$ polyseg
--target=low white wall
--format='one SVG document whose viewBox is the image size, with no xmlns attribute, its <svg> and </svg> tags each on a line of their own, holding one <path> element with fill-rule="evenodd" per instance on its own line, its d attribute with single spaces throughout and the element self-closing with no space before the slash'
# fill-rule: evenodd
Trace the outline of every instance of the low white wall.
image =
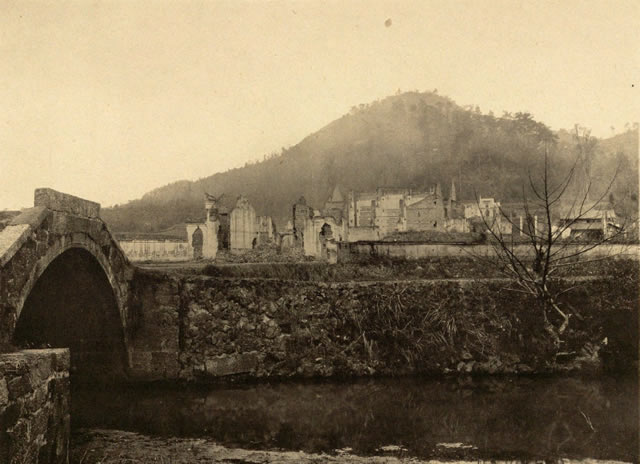
<svg viewBox="0 0 640 464">
<path fill-rule="evenodd" d="M 191 259 L 194 252 L 187 241 L 151 240 L 122 240 L 118 242 L 126 255 L 131 261 L 182 261 Z"/>
<path fill-rule="evenodd" d="M 346 260 L 350 254 L 368 254 L 409 259 L 416 259 L 428 257 L 445 256 L 467 257 L 491 255 L 495 253 L 494 247 L 488 244 L 470 245 L 441 244 L 388 242 L 358 242 L 340 245 L 340 256 Z M 639 245 L 603 244 L 587 251 L 581 256 L 586 257 L 601 257 L 614 256 L 634 258 L 639 258 Z M 530 245 L 516 245 L 514 250 L 517 255 L 522 256 L 533 253 Z M 569 254 L 587 249 L 590 245 L 570 245 L 564 253 Z"/>
</svg>

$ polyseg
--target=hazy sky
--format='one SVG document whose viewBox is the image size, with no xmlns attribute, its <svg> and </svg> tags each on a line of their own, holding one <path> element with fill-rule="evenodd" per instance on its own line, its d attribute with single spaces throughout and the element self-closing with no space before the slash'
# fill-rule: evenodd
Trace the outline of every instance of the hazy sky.
<svg viewBox="0 0 640 464">
<path fill-rule="evenodd" d="M 35 187 L 46 186 L 111 205 L 137 198 L 149 190 L 175 180 L 200 178 L 235 167 L 291 144 L 347 112 L 353 105 L 369 102 L 403 90 L 434 90 L 463 105 L 478 104 L 483 112 L 527 111 L 556 130 L 578 122 L 592 128 L 595 135 L 606 136 L 637 120 L 640 113 L 640 1 L 508 1 L 486 0 L 462 1 L 246 1 L 55 1 L 1 0 L 0 11 L 0 209 L 31 206 Z"/>
</svg>

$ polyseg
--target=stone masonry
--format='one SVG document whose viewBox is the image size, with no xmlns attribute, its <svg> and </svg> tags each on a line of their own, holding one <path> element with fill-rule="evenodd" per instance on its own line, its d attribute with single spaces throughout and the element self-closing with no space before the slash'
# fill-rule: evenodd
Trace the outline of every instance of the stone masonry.
<svg viewBox="0 0 640 464">
<path fill-rule="evenodd" d="M 28 350 L 0 355 L 0 462 L 8 464 L 68 464 L 70 423 L 69 351 L 65 349 L 48 349 L 46 350 Z"/>
<path fill-rule="evenodd" d="M 138 270 L 134 279 L 134 310 L 141 322 L 133 338 L 134 377 L 141 380 L 210 380 L 230 376 L 264 378 L 382 375 L 462 371 L 492 373 L 532 372 L 538 369 L 535 352 L 527 340 L 535 333 L 527 325 L 527 312 L 533 303 L 526 298 L 504 289 L 502 281 L 470 282 L 450 280 L 398 282 L 320 282 L 255 278 L 237 279 L 175 274 Z M 587 335 L 570 343 L 599 343 L 606 335 L 611 345 L 615 332 L 606 333 L 603 322 L 612 318 L 626 318 L 634 309 L 637 296 L 636 286 L 627 286 L 615 305 L 590 304 L 593 316 L 576 334 Z M 599 279 L 585 284 L 583 298 L 602 292 L 610 292 L 611 279 Z M 458 329 L 454 334 L 438 321 L 444 316 L 454 318 Z M 477 311 L 479 300 L 486 310 Z"/>
</svg>

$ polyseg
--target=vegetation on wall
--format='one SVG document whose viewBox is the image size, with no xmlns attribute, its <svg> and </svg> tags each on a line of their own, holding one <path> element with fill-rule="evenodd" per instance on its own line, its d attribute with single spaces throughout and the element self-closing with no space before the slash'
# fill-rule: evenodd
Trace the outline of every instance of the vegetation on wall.
<svg viewBox="0 0 640 464">
<path fill-rule="evenodd" d="M 635 261 L 620 261 L 610 275 L 585 281 L 568 297 L 566 293 L 559 298 L 562 303 L 571 306 L 574 319 L 564 334 L 562 344 L 554 345 L 547 335 L 531 295 L 513 292 L 501 280 L 426 280 L 329 283 L 271 278 L 204 278 L 200 276 L 185 276 L 181 287 L 191 304 L 184 316 L 185 347 L 181 357 L 185 371 L 204 365 L 210 360 L 259 353 L 260 357 L 251 374 L 259 377 L 385 375 L 456 372 L 501 373 L 529 372 L 537 373 L 605 368 L 620 371 L 637 369 L 638 341 L 637 327 L 638 269 Z M 549 284 L 564 290 L 574 285 L 575 279 L 555 280 Z"/>
</svg>

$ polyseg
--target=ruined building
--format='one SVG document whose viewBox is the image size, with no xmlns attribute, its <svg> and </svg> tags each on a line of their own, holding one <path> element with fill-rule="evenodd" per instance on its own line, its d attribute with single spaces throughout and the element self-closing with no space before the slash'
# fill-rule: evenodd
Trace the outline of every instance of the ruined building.
<svg viewBox="0 0 640 464">
<path fill-rule="evenodd" d="M 257 216 L 253 207 L 245 196 L 240 196 L 237 200 L 235 207 L 232 211 L 230 217 L 230 247 L 231 251 L 236 253 L 255 248 L 258 244 L 270 243 L 274 241 L 275 233 L 273 222 L 270 216 Z"/>
<path fill-rule="evenodd" d="M 303 197 L 293 206 L 294 235 L 299 246 L 303 247 L 306 255 L 326 258 L 335 242 L 377 241 L 398 232 L 419 231 L 432 231 L 443 232 L 447 231 L 464 232 L 468 231 L 462 206 L 457 203 L 454 183 L 452 182 L 449 199 L 445 199 L 439 184 L 427 191 L 416 191 L 400 188 L 377 188 L 375 192 L 351 192 L 345 197 L 338 186 L 335 186 L 322 211 L 310 209 Z"/>
<path fill-rule="evenodd" d="M 230 217 L 230 244 L 231 250 L 245 250 L 254 248 L 257 243 L 256 214 L 254 208 L 244 196 L 240 196 L 237 200 L 235 207 L 232 211 Z"/>
<path fill-rule="evenodd" d="M 449 199 L 445 200 L 439 183 L 428 191 L 415 191 L 411 189 L 401 189 L 379 188 L 374 192 L 364 193 L 350 192 L 345 208 L 348 227 L 348 241 L 369 240 L 378 240 L 396 232 L 419 231 L 449 231 L 451 227 L 462 228 L 460 207 L 457 203 L 455 192 L 455 185 L 452 181 L 451 191 Z"/>
<path fill-rule="evenodd" d="M 187 235 L 189 247 L 193 250 L 193 259 L 198 259 L 202 258 L 211 259 L 215 259 L 219 246 L 219 234 L 223 235 L 222 230 L 222 222 L 226 221 L 227 211 L 220 202 L 222 197 L 216 197 L 205 193 L 205 202 L 206 218 L 204 223 L 186 223 Z"/>
<path fill-rule="evenodd" d="M 296 246 L 303 247 L 304 231 L 306 221 L 313 216 L 313 210 L 308 207 L 306 200 L 302 195 L 293 206 L 293 234 Z"/>
<path fill-rule="evenodd" d="M 256 216 L 254 209 L 246 198 L 240 196 L 231 214 L 222 203 L 222 195 L 218 197 L 205 193 L 205 222 L 197 221 L 180 224 L 161 232 L 150 234 L 136 234 L 120 233 L 117 237 L 127 257 L 133 261 L 163 261 L 201 259 L 216 259 L 218 250 L 229 249 L 235 252 L 249 250 L 262 243 L 269 243 L 274 240 L 275 230 L 270 216 Z"/>
</svg>

